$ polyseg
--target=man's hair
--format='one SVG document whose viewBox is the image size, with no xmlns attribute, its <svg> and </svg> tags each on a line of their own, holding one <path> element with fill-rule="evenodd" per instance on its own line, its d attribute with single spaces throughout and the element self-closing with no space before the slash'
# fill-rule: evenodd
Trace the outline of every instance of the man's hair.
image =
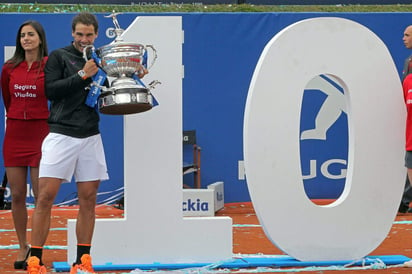
<svg viewBox="0 0 412 274">
<path fill-rule="evenodd" d="M 74 32 L 77 24 L 80 23 L 89 26 L 89 25 L 93 25 L 96 33 L 98 32 L 98 22 L 96 16 L 90 13 L 86 12 L 81 12 L 74 17 L 72 21 L 72 32 Z"/>
</svg>

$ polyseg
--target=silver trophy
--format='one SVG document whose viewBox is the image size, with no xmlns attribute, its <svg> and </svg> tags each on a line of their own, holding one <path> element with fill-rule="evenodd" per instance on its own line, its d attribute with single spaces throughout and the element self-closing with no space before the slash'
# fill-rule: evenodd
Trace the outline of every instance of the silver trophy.
<svg viewBox="0 0 412 274">
<path fill-rule="evenodd" d="M 96 50 L 93 46 L 86 47 L 83 52 L 85 60 L 89 60 L 88 56 L 95 56 L 94 60 L 97 61 L 99 67 L 110 77 L 115 78 L 110 81 L 110 87 L 98 86 L 102 89 L 98 101 L 99 112 L 106 114 L 115 114 L 120 115 L 138 113 L 150 110 L 153 106 L 153 97 L 150 91 L 160 82 L 155 80 L 147 86 L 137 77 L 137 73 L 145 66 L 150 69 L 156 61 L 157 55 L 155 48 L 151 45 L 143 45 L 138 43 L 128 42 L 124 42 L 121 36 L 124 30 L 121 29 L 116 17 L 119 13 L 113 13 L 107 17 L 111 17 L 115 26 L 116 39 L 111 43 L 101 47 Z M 153 55 L 150 65 L 147 59 L 149 48 Z"/>
</svg>

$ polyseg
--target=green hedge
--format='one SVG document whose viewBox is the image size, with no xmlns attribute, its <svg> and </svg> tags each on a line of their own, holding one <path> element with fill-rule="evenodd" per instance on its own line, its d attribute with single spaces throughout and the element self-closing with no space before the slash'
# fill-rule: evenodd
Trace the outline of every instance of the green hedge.
<svg viewBox="0 0 412 274">
<path fill-rule="evenodd" d="M 150 13 L 177 12 L 200 12 L 204 13 L 211 12 L 412 12 L 412 5 L 335 5 L 251 5 L 247 4 L 233 5 L 204 5 L 200 3 L 188 4 L 149 4 L 141 5 L 137 4 L 131 5 L 84 5 L 80 4 L 74 5 L 68 5 L 60 4 L 56 5 L 46 4 L 18 4 L 0 3 L 0 13 L 61 13 L 87 11 L 95 13 L 109 13 L 114 10 L 117 12 L 146 12 Z"/>
</svg>

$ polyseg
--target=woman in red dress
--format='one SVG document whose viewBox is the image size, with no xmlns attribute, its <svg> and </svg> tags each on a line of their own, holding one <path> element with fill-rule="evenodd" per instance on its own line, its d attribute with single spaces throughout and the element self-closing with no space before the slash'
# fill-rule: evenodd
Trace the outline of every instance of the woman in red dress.
<svg viewBox="0 0 412 274">
<path fill-rule="evenodd" d="M 48 52 L 45 32 L 41 24 L 36 21 L 26 21 L 19 28 L 17 32 L 15 53 L 3 66 L 1 74 L 1 85 L 3 101 L 6 112 L 6 128 L 3 146 L 3 155 L 7 178 L 10 185 L 12 201 L 12 214 L 15 228 L 20 248 L 14 265 L 15 269 L 23 269 L 30 250 L 26 234 L 28 217 L 26 204 L 27 186 L 27 177 L 29 172 L 33 192 L 34 200 L 36 200 L 40 159 L 41 155 L 41 145 L 44 138 L 49 132 L 47 121 L 49 111 L 44 89 L 44 66 L 47 60 Z"/>
</svg>

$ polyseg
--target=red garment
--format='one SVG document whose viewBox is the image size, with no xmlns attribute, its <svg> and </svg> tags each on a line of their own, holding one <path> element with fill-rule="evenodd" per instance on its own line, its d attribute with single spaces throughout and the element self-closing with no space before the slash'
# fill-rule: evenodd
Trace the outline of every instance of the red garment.
<svg viewBox="0 0 412 274">
<path fill-rule="evenodd" d="M 12 119 L 8 118 L 6 121 L 6 131 L 3 146 L 3 150 L 4 166 L 7 167 L 28 166 L 38 168 L 41 156 L 41 146 L 44 139 L 49 132 L 48 124 L 46 119 L 30 120 Z"/>
<path fill-rule="evenodd" d="M 7 63 L 2 67 L 1 82 L 2 94 L 7 114 L 7 118 L 20 119 L 47 119 L 49 114 L 47 101 L 44 90 L 44 70 L 43 70 L 47 57 L 45 57 L 40 65 L 43 67 L 39 70 L 40 62 L 34 62 L 29 70 L 28 63 L 24 61 L 14 68 L 13 65 Z"/>
<path fill-rule="evenodd" d="M 13 69 L 13 65 L 7 63 L 2 67 L 1 82 L 2 94 L 7 117 L 6 124 L 6 129 L 3 146 L 3 151 L 4 165 L 8 167 L 25 166 L 38 167 L 41 155 L 41 145 L 45 137 L 49 131 L 47 120 L 49 113 L 47 100 L 44 90 L 44 67 L 47 57 L 40 62 L 34 62 L 30 69 L 26 61 L 21 63 Z"/>
<path fill-rule="evenodd" d="M 407 111 L 406 126 L 406 151 L 412 151 L 412 73 L 406 76 L 403 82 L 403 86 L 404 98 L 406 106 Z"/>
</svg>

